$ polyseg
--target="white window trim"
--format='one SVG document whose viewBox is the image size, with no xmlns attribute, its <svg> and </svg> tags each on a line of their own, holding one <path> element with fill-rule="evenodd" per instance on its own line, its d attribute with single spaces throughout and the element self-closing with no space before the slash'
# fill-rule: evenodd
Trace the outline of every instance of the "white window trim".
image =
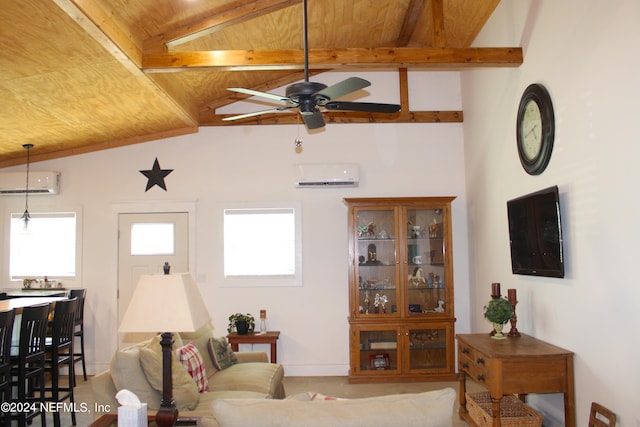
<svg viewBox="0 0 640 427">
<path fill-rule="evenodd" d="M 81 287 L 83 274 L 82 267 L 83 218 L 83 206 L 75 206 L 69 208 L 59 207 L 52 209 L 42 209 L 34 208 L 30 209 L 30 213 L 38 213 L 43 212 L 48 213 L 65 212 L 74 212 L 76 215 L 76 273 L 74 277 L 65 277 L 57 278 L 51 275 L 51 279 L 59 279 L 60 283 L 66 288 Z M 3 220 L 4 226 L 4 242 L 3 258 L 2 262 L 6 277 L 6 283 L 9 283 L 11 288 L 22 288 L 22 279 L 12 279 L 10 275 L 10 238 L 11 215 L 21 210 L 14 208 L 6 208 L 4 214 Z"/>
<path fill-rule="evenodd" d="M 303 285 L 302 272 L 302 207 L 299 201 L 292 202 L 276 202 L 228 203 L 220 207 L 219 214 L 219 223 L 216 229 L 220 230 L 219 234 L 222 238 L 220 240 L 220 250 L 221 258 L 219 263 L 217 283 L 222 287 L 298 287 Z M 288 276 L 237 276 L 225 277 L 224 272 L 224 210 L 233 210 L 236 209 L 294 209 L 295 245 L 295 271 L 294 275 Z"/>
</svg>

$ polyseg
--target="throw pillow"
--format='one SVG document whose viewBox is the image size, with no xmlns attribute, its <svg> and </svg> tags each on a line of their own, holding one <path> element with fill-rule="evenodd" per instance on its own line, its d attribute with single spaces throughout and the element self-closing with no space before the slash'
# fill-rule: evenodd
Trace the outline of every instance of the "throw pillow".
<svg viewBox="0 0 640 427">
<path fill-rule="evenodd" d="M 110 365 L 110 371 L 113 382 L 117 390 L 127 389 L 135 394 L 143 402 L 148 403 L 148 409 L 153 410 L 158 410 L 161 399 L 161 393 L 150 385 L 140 362 L 140 349 L 143 345 L 136 345 L 117 351 L 112 358 Z"/>
<path fill-rule="evenodd" d="M 202 358 L 196 346 L 191 342 L 188 344 L 179 348 L 176 352 L 177 356 L 189 374 L 194 380 L 198 387 L 198 391 L 201 393 L 209 391 L 208 381 Z"/>
<path fill-rule="evenodd" d="M 198 387 L 176 356 L 172 358 L 172 382 L 173 388 L 172 393 L 177 407 L 179 411 L 195 409 L 199 401 Z M 162 349 L 160 345 L 160 335 L 152 339 L 147 345 L 140 348 L 140 362 L 144 371 L 148 381 L 155 390 L 162 392 L 163 383 L 162 378 Z"/>
<path fill-rule="evenodd" d="M 219 370 L 225 369 L 237 363 L 238 363 L 237 359 L 228 342 L 225 337 L 217 338 L 212 337 L 209 341 L 208 347 L 214 366 Z"/>
</svg>

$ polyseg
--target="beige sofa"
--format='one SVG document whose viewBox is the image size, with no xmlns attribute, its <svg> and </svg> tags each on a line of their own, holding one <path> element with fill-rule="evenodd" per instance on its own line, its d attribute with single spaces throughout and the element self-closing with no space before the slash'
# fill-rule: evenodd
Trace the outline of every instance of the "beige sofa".
<svg viewBox="0 0 640 427">
<path fill-rule="evenodd" d="M 324 396 L 318 399 L 316 393 L 304 393 L 292 396 L 284 400 L 246 399 L 225 399 L 215 400 L 211 403 L 212 413 L 216 421 L 213 425 L 221 427 L 317 427 L 335 426 L 346 427 L 388 427 L 392 426 L 411 427 L 452 427 L 453 413 L 456 392 L 451 387 L 440 390 L 418 393 L 398 394 L 356 399 L 328 399 Z"/>
<path fill-rule="evenodd" d="M 282 382 L 284 371 L 281 365 L 269 363 L 265 352 L 236 352 L 237 363 L 218 371 L 214 364 L 217 360 L 211 357 L 209 349 L 213 332 L 211 326 L 206 326 L 194 333 L 174 334 L 174 349 L 193 342 L 201 357 L 208 384 L 209 391 L 200 393 L 197 384 L 174 354 L 172 361 L 173 396 L 181 417 L 197 416 L 209 418 L 204 425 L 215 425 L 211 420 L 211 402 L 217 399 L 234 398 L 269 399 L 281 399 L 286 396 Z M 116 352 L 110 363 L 110 369 L 93 377 L 91 383 L 96 403 L 110 412 L 116 413 L 119 405 L 115 398 L 116 393 L 122 389 L 127 389 L 137 395 L 143 403 L 147 403 L 150 415 L 156 413 L 161 400 L 162 381 L 161 376 L 161 351 L 159 343 L 159 336 L 136 345 Z M 97 418 L 105 412 L 95 414 Z"/>
</svg>

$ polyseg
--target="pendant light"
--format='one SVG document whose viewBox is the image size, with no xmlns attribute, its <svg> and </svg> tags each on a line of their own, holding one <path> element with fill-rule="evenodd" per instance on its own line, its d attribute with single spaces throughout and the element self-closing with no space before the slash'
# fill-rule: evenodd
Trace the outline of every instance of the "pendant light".
<svg viewBox="0 0 640 427">
<path fill-rule="evenodd" d="M 25 227 L 27 227 L 28 223 L 31 218 L 28 209 L 29 185 L 29 177 L 30 155 L 30 149 L 35 146 L 32 144 L 23 144 L 23 148 L 27 150 L 27 162 L 26 177 L 25 206 L 25 210 L 21 218 L 24 223 Z"/>
</svg>

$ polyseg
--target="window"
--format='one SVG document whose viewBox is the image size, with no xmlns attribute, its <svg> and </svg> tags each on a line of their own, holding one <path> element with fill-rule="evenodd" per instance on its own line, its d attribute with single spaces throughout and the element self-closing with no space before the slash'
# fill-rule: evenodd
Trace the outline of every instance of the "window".
<svg viewBox="0 0 640 427">
<path fill-rule="evenodd" d="M 131 255 L 175 255 L 175 223 L 133 223 L 131 227 Z"/>
<path fill-rule="evenodd" d="M 249 286 L 258 285 L 281 286 L 301 286 L 301 239 L 300 208 L 295 203 L 289 206 L 247 207 L 224 209 L 224 282 L 228 284 Z"/>
<path fill-rule="evenodd" d="M 12 213 L 10 227 L 10 275 L 12 280 L 21 279 L 27 277 L 54 277 L 75 278 L 77 274 L 77 220 L 75 212 L 57 212 L 55 213 L 30 213 L 31 217 L 27 228 L 21 218 L 23 213 Z"/>
</svg>

